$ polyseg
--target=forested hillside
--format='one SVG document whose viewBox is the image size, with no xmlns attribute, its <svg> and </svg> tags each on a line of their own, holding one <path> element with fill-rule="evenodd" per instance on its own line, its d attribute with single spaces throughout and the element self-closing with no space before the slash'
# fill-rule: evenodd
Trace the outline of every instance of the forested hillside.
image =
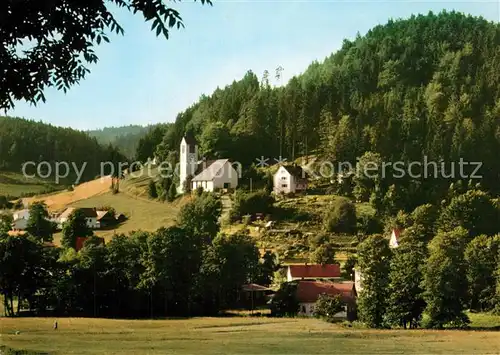
<svg viewBox="0 0 500 355">
<path fill-rule="evenodd" d="M 129 126 L 113 127 L 107 127 L 100 129 L 86 131 L 91 137 L 95 137 L 99 143 L 106 145 L 111 144 L 115 146 L 126 156 L 131 159 L 134 157 L 140 139 L 144 137 L 149 130 L 153 129 L 155 125 L 150 126 L 128 125 Z"/>
<path fill-rule="evenodd" d="M 96 138 L 92 138 L 83 132 L 67 128 L 56 127 L 51 125 L 19 118 L 0 117 L 0 171 L 20 172 L 23 163 L 28 162 L 38 163 L 44 161 L 48 162 L 52 165 L 56 162 L 67 162 L 70 166 L 74 163 L 79 169 L 87 162 L 83 177 L 85 179 L 91 179 L 100 173 L 100 163 L 106 161 L 125 161 L 124 157 L 111 145 L 105 147 L 100 145 Z"/>
<path fill-rule="evenodd" d="M 250 70 L 243 79 L 216 91 L 210 96 L 204 96 L 194 105 L 178 115 L 175 123 L 167 132 L 158 150 L 159 155 L 165 158 L 169 152 L 177 149 L 183 133 L 192 132 L 199 141 L 202 154 L 212 157 L 224 156 L 248 164 L 262 155 L 269 157 L 283 156 L 292 159 L 313 152 L 332 162 L 354 162 L 366 152 L 373 152 L 375 157 L 384 161 L 397 162 L 421 161 L 425 155 L 429 161 L 458 162 L 462 157 L 464 161 L 483 162 L 481 183 L 487 190 L 497 193 L 500 168 L 496 156 L 500 150 L 500 26 L 482 19 L 453 12 L 414 16 L 406 20 L 390 21 L 385 25 L 375 27 L 364 36 L 359 36 L 353 40 L 345 40 L 341 49 L 321 62 L 313 62 L 302 75 L 293 78 L 284 86 L 275 86 L 275 72 L 266 72 L 261 80 Z M 399 181 L 398 188 L 405 189 L 404 198 L 416 205 L 431 200 L 435 201 L 446 192 L 450 183 L 449 179 L 404 179 Z M 387 189 L 392 183 L 389 178 L 383 189 Z M 280 69 L 276 73 L 279 80 Z"/>
</svg>

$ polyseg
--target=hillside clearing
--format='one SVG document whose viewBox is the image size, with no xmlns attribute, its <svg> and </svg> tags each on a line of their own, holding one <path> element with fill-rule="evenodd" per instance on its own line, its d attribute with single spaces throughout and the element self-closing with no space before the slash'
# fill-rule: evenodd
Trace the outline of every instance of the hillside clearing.
<svg viewBox="0 0 500 355">
<path fill-rule="evenodd" d="M 36 178 L 28 178 L 19 173 L 9 172 L 0 172 L 0 195 L 3 195 L 17 197 L 21 196 L 22 194 L 33 193 L 42 193 L 45 191 L 58 188 L 62 188 L 62 186 L 57 186 L 52 183 Z"/>
<path fill-rule="evenodd" d="M 370 354 L 378 353 L 389 354 L 475 354 L 498 353 L 500 349 L 500 339 L 498 332 L 482 331 L 459 331 L 393 330 L 387 331 L 377 330 L 349 329 L 312 319 L 237 318 L 204 318 L 181 320 L 118 320 L 71 318 L 58 319 L 60 329 L 55 332 L 52 328 L 53 319 L 41 318 L 32 318 L 2 319 L 1 333 L 4 344 L 12 348 L 48 352 L 52 354 L 163 354 L 167 353 L 184 354 L 198 353 L 202 349 L 203 354 Z"/>
<path fill-rule="evenodd" d="M 141 230 L 152 232 L 162 227 L 167 227 L 174 224 L 179 210 L 190 198 L 181 198 L 171 203 L 165 203 L 141 198 L 124 193 L 113 194 L 108 192 L 103 194 L 94 196 L 90 198 L 72 203 L 70 207 L 91 207 L 110 206 L 114 208 L 118 213 L 122 213 L 128 217 L 127 221 L 119 225 L 115 229 L 105 230 L 96 230 L 95 234 L 108 240 L 115 234 L 123 233 L 127 234 L 133 231 Z M 58 244 L 61 233 L 57 233 L 54 237 L 55 243 Z"/>
<path fill-rule="evenodd" d="M 108 176 L 75 186 L 74 191 L 66 191 L 59 193 L 39 196 L 35 196 L 30 198 L 24 198 L 23 201 L 25 204 L 29 204 L 35 201 L 44 201 L 51 212 L 59 211 L 63 210 L 71 204 L 83 200 L 88 199 L 91 197 L 108 192 L 111 184 L 111 178 Z"/>
</svg>

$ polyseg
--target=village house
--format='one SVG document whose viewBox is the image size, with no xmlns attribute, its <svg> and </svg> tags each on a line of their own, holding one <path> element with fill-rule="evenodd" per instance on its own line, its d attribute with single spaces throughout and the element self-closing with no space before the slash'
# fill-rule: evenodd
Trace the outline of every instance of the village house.
<svg viewBox="0 0 500 355">
<path fill-rule="evenodd" d="M 27 227 L 28 222 L 30 215 L 29 209 L 23 209 L 21 210 L 15 211 L 12 216 L 13 218 L 12 227 L 12 231 L 24 231 Z"/>
<path fill-rule="evenodd" d="M 314 280 L 319 279 L 332 280 L 341 279 L 341 272 L 340 265 L 336 264 L 328 264 L 324 265 L 314 264 L 306 264 L 304 265 L 289 265 L 287 269 L 287 281 L 290 282 L 296 280 Z"/>
<path fill-rule="evenodd" d="M 20 218 L 21 219 L 17 219 L 13 220 L 12 225 L 12 230 L 15 231 L 22 231 L 26 230 L 28 223 L 28 219 Z"/>
<path fill-rule="evenodd" d="M 233 166 L 231 162 L 227 159 L 223 159 L 207 161 L 206 160 L 198 161 L 198 149 L 196 140 L 193 137 L 187 136 L 182 139 L 180 147 L 180 157 L 179 176 L 180 184 L 177 191 L 184 193 L 185 181 L 191 176 L 191 191 L 201 187 L 205 191 L 212 192 L 218 189 L 235 189 L 238 185 L 238 172 Z"/>
<path fill-rule="evenodd" d="M 98 217 L 96 208 L 78 208 L 78 209 L 82 211 L 85 216 L 86 220 L 87 226 L 92 229 L 96 229 L 100 228 L 100 225 L 97 219 Z M 69 207 L 59 216 L 58 225 L 59 228 L 63 228 L 62 227 L 67 220 L 68 220 L 70 216 L 77 208 L 70 207 Z"/>
<path fill-rule="evenodd" d="M 273 190 L 275 194 L 285 194 L 301 192 L 306 190 L 308 185 L 307 177 L 304 170 L 299 166 L 294 165 L 290 166 L 281 165 L 277 171 L 274 175 L 273 180 Z"/>
<path fill-rule="evenodd" d="M 344 310 L 334 315 L 333 318 L 353 320 L 355 317 L 355 301 L 356 295 L 353 282 L 346 282 L 340 283 L 326 282 L 303 280 L 305 281 L 299 281 L 297 286 L 296 297 L 299 303 L 299 315 L 311 317 L 314 316 L 315 305 L 320 295 L 325 294 L 331 296 L 340 295 L 341 299 L 344 303 Z"/>
<path fill-rule="evenodd" d="M 12 216 L 14 221 L 17 220 L 23 219 L 28 220 L 30 215 L 29 209 L 22 209 L 24 210 L 15 211 Z"/>
<path fill-rule="evenodd" d="M 98 210 L 96 211 L 97 215 L 97 221 L 99 225 L 100 228 L 103 228 L 115 225 L 117 222 L 115 217 L 112 212 L 107 210 L 103 210 L 103 211 Z"/>
</svg>

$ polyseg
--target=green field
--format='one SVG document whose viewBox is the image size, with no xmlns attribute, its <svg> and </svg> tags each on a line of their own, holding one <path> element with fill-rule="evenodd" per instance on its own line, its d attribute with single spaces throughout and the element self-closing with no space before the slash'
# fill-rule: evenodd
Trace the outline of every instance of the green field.
<svg viewBox="0 0 500 355">
<path fill-rule="evenodd" d="M 498 354 L 500 350 L 500 333 L 491 331 L 476 331 L 378 330 L 350 329 L 313 319 L 234 318 L 203 318 L 184 320 L 116 320 L 69 318 L 59 319 L 59 331 L 52 330 L 53 319 L 45 318 L 28 318 L 10 319 L 2 318 L 1 337 L 4 345 L 11 348 L 61 354 L 215 354 L 404 354 Z"/>
<path fill-rule="evenodd" d="M 47 191 L 45 190 L 56 188 L 55 184 L 40 179 L 34 178 L 28 178 L 19 173 L 5 172 L 0 172 L 0 195 L 5 195 L 18 197 L 25 193 L 41 193 Z M 64 186 L 60 186 L 61 190 Z"/>
<path fill-rule="evenodd" d="M 91 197 L 71 204 L 74 207 L 89 207 L 112 206 L 119 213 L 125 214 L 128 218 L 128 220 L 114 229 L 96 231 L 96 235 L 105 237 L 109 237 L 116 233 L 128 233 L 135 230 L 154 231 L 161 227 L 170 226 L 174 224 L 179 210 L 186 200 L 185 198 L 181 198 L 173 203 L 166 203 L 150 200 L 132 195 L 123 192 L 117 194 L 107 193 Z"/>
</svg>

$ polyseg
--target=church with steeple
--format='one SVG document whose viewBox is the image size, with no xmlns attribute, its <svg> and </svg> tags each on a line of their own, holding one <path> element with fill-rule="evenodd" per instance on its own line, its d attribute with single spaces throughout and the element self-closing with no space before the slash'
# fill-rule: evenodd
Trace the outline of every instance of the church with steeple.
<svg viewBox="0 0 500 355">
<path fill-rule="evenodd" d="M 180 146 L 179 175 L 179 180 L 178 193 L 184 193 L 185 181 L 191 177 L 191 191 L 201 187 L 205 191 L 213 191 L 217 189 L 229 190 L 237 187 L 241 171 L 237 171 L 229 159 L 207 160 L 205 159 L 199 160 L 198 151 L 198 146 L 196 140 L 191 135 L 185 135 L 182 140 Z"/>
</svg>

